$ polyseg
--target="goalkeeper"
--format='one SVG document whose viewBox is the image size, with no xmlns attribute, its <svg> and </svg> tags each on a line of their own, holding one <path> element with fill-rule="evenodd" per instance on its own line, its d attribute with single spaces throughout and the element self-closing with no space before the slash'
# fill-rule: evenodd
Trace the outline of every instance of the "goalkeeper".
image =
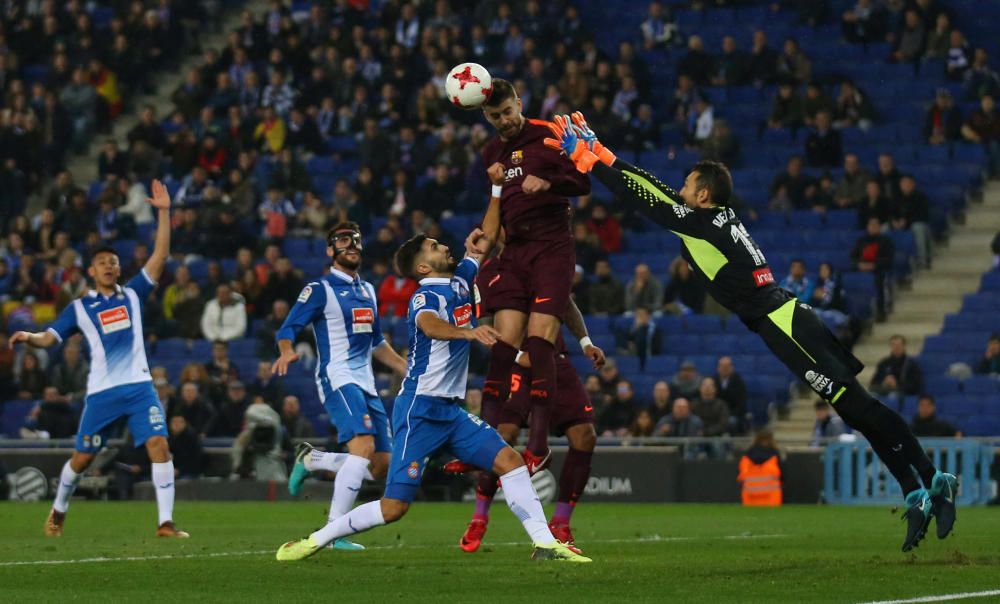
<svg viewBox="0 0 1000 604">
<path fill-rule="evenodd" d="M 579 111 L 571 116 L 557 116 L 550 128 L 557 138 L 545 140 L 548 146 L 562 149 L 581 173 L 589 172 L 607 186 L 619 200 L 682 238 L 682 254 L 697 274 L 706 278 L 708 291 L 716 301 L 737 315 L 795 375 L 834 406 L 847 424 L 862 433 L 902 487 L 906 502 L 907 534 L 901 550 L 908 551 L 917 545 L 925 534 L 932 517 L 936 517 L 938 538 L 948 536 L 955 521 L 956 477 L 937 470 L 902 418 L 869 394 L 855 377 L 864 366 L 833 335 L 811 309 L 778 286 L 764 256 L 728 203 L 732 195 L 732 178 L 726 165 L 713 161 L 700 161 L 687 176 L 679 193 L 651 174 L 619 159 L 598 141 Z"/>
</svg>

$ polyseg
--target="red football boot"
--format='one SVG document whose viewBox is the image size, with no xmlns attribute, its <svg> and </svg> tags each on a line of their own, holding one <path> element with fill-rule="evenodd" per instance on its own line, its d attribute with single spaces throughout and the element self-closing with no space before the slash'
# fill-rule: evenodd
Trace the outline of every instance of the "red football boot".
<svg viewBox="0 0 1000 604">
<path fill-rule="evenodd" d="M 454 459 L 444 464 L 443 469 L 444 472 L 450 474 L 463 474 L 478 471 L 479 468 L 458 459 Z"/>
<path fill-rule="evenodd" d="M 582 550 L 575 545 L 575 541 L 569 524 L 557 524 L 550 522 L 548 526 L 554 537 L 573 551 L 578 554 L 582 555 Z"/>
<path fill-rule="evenodd" d="M 545 469 L 550 465 L 552 457 L 551 448 L 547 451 L 544 457 L 539 457 L 537 456 L 529 450 L 525 449 L 522 454 L 525 463 L 528 468 L 529 475 L 533 475 Z"/>
<path fill-rule="evenodd" d="M 473 517 L 460 541 L 460 548 L 464 551 L 470 553 L 477 551 L 480 546 L 487 529 L 488 520 L 483 518 Z"/>
</svg>

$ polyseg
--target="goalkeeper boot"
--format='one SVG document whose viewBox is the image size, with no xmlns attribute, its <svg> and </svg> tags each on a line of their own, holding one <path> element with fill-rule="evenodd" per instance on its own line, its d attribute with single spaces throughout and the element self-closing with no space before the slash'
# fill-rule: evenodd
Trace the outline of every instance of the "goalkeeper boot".
<svg viewBox="0 0 1000 604">
<path fill-rule="evenodd" d="M 460 548 L 464 551 L 470 553 L 477 551 L 480 546 L 487 529 L 488 521 L 486 518 L 474 517 L 469 524 L 460 541 Z"/>
<path fill-rule="evenodd" d="M 58 512 L 54 509 L 51 509 L 44 526 L 44 534 L 48 537 L 61 537 L 63 534 L 63 526 L 66 516 L 65 512 Z"/>
<path fill-rule="evenodd" d="M 156 537 L 181 538 L 188 538 L 190 537 L 189 533 L 178 529 L 172 521 L 167 521 L 158 526 L 156 533 Z"/>
<path fill-rule="evenodd" d="M 294 498 L 300 495 L 304 481 L 312 473 L 305 467 L 305 461 L 311 454 L 314 450 L 313 446 L 305 441 L 296 446 L 295 455 L 295 462 L 289 479 L 288 486 L 289 492 Z"/>
<path fill-rule="evenodd" d="M 589 558 L 584 556 L 574 551 L 568 546 L 555 540 L 553 543 L 547 545 L 535 544 L 531 559 L 536 561 L 549 560 L 579 563 L 588 563 L 593 561 Z"/>
<path fill-rule="evenodd" d="M 277 561 L 290 561 L 301 560 L 313 555 L 323 548 L 317 543 L 311 535 L 309 537 L 299 540 L 291 541 L 284 544 L 280 547 L 276 554 Z"/>
<path fill-rule="evenodd" d="M 934 476 L 929 491 L 932 503 L 932 513 L 936 519 L 936 530 L 938 539 L 943 539 L 949 535 L 956 520 L 956 514 L 955 497 L 957 496 L 958 480 L 954 475 L 937 471 Z"/>
<path fill-rule="evenodd" d="M 933 512 L 933 505 L 929 494 L 926 489 L 921 488 L 909 493 L 905 500 L 907 508 L 903 515 L 903 519 L 907 522 L 907 534 L 902 548 L 902 552 L 907 552 L 918 546 L 925 535 Z"/>
</svg>

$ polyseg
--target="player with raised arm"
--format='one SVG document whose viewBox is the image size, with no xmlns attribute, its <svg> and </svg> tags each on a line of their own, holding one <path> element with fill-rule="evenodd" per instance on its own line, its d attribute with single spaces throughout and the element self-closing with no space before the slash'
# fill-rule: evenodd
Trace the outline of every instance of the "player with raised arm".
<svg viewBox="0 0 1000 604">
<path fill-rule="evenodd" d="M 697 274 L 706 280 L 709 293 L 763 339 L 773 354 L 822 398 L 831 403 L 847 424 L 862 433 L 899 483 L 905 496 L 907 532 L 902 548 L 904 552 L 914 548 L 924 536 L 932 517 L 936 517 L 938 538 L 944 538 L 951 532 L 955 519 L 956 476 L 938 471 L 901 417 L 868 393 L 855 377 L 864 367 L 838 340 L 810 308 L 776 285 L 765 257 L 728 203 L 732 195 L 732 178 L 725 165 L 714 161 L 700 161 L 687 176 L 681 191 L 674 191 L 653 175 L 618 158 L 601 144 L 578 111 L 570 120 L 559 115 L 551 128 L 556 137 L 546 144 L 563 150 L 581 172 L 591 172 L 615 194 L 617 199 L 678 235 L 682 240 L 682 254 Z"/>
<path fill-rule="evenodd" d="M 560 542 L 574 545 L 575 541 L 570 526 L 571 516 L 590 476 L 591 461 L 596 443 L 593 409 L 575 368 L 568 358 L 568 351 L 560 329 L 556 344 L 556 379 L 558 394 L 552 406 L 551 433 L 557 436 L 566 435 L 569 448 L 560 473 L 556 508 L 548 527 Z M 521 352 L 512 373 L 509 399 L 498 405 L 484 400 L 481 417 L 497 430 L 509 445 L 515 444 L 532 411 L 528 389 L 524 386 L 531 381 L 530 356 Z M 474 515 L 460 541 L 461 550 L 468 552 L 477 551 L 488 527 L 490 506 L 498 489 L 498 475 L 484 470 L 478 475 Z M 591 342 L 582 314 L 573 300 L 562 319 L 571 332 L 579 341 L 584 354 L 593 360 L 595 369 L 599 369 L 605 362 L 604 352 Z M 495 278 L 497 261 L 495 256 L 484 262 L 477 277 L 475 287 L 477 314 L 480 324 L 489 324 L 496 309 L 488 289 L 479 287 Z M 456 461 L 445 464 L 445 470 L 456 474 L 476 469 Z"/>
<path fill-rule="evenodd" d="M 495 77 L 490 98 L 483 107 L 484 116 L 497 131 L 497 136 L 488 142 L 481 153 L 495 191 L 482 226 L 491 243 L 498 240 L 501 225 L 505 231 L 506 247 L 498 262 L 496 277 L 487 284 L 498 308 L 493 322 L 502 339 L 492 350 L 483 392 L 484 404 L 498 404 L 506 400 L 509 393 L 510 377 L 518 350 L 517 342 L 524 338 L 523 348 L 532 358 L 532 377 L 528 386 L 532 406 L 530 435 L 524 458 L 532 473 L 548 464 L 549 411 L 556 396 L 555 343 L 569 299 L 575 267 L 575 246 L 570 227 L 571 210 L 568 197 L 590 194 L 590 183 L 587 176 L 575 170 L 561 158 L 559 152 L 545 146 L 543 140 L 550 134 L 545 122 L 526 119 L 522 114 L 522 104 L 510 82 Z"/>
<path fill-rule="evenodd" d="M 278 561 L 299 560 L 314 554 L 330 541 L 399 520 L 408 510 L 419 487 L 427 458 L 440 448 L 447 447 L 464 461 L 496 472 L 504 486 L 509 507 L 522 523 L 535 546 L 531 558 L 581 562 L 590 561 L 555 539 L 547 526 L 543 510 L 522 458 L 490 426 L 461 407 L 467 383 L 469 342 L 476 340 L 488 346 L 496 345 L 498 334 L 492 327 L 476 326 L 470 292 L 483 253 L 476 246 L 483 233 L 477 229 L 466 239 L 466 258 L 456 264 L 447 247 L 424 235 L 417 235 L 401 246 L 395 256 L 397 270 L 402 275 L 419 280 L 420 287 L 411 299 L 407 316 L 409 353 L 408 371 L 393 409 L 393 449 L 384 496 L 379 500 L 362 505 L 303 539 L 286 543 L 277 552 Z"/>
<path fill-rule="evenodd" d="M 360 278 L 358 272 L 362 262 L 362 239 L 359 225 L 352 222 L 342 222 L 330 230 L 327 237 L 327 256 L 333 260 L 328 274 L 305 285 L 276 337 L 280 355 L 272 367 L 272 373 L 285 376 L 289 365 L 300 358 L 294 350 L 295 336 L 309 324 L 315 333 L 318 360 L 315 376 L 320 398 L 338 434 L 340 443 L 346 443 L 348 453 L 321 452 L 305 442 L 296 448 L 296 460 L 288 485 L 291 494 L 297 497 L 306 478 L 313 470 L 336 472 L 328 519 L 332 521 L 351 511 L 364 479 L 384 478 L 391 449 L 391 434 L 386 413 L 375 387 L 372 358 L 377 359 L 401 375 L 406 372 L 406 363 L 383 338 L 374 286 Z M 336 540 L 331 547 L 351 551 L 365 548 L 347 540 Z"/>
<path fill-rule="evenodd" d="M 45 536 L 61 536 L 70 499 L 82 475 L 104 445 L 118 419 L 128 417 L 128 427 L 136 447 L 145 446 L 149 457 L 158 510 L 157 536 L 187 538 L 189 533 L 176 529 L 173 520 L 175 471 L 168 445 L 165 412 L 154 390 L 144 347 L 142 311 L 143 302 L 155 288 L 169 256 L 170 238 L 170 197 L 164 184 L 154 179 L 149 203 L 158 210 L 154 249 L 143 269 L 124 286 L 117 285 L 122 271 L 118 255 L 112 247 L 101 247 L 92 254 L 87 272 L 94 282 L 94 289 L 69 304 L 46 331 L 38 333 L 16 332 L 10 339 L 11 346 L 18 342 L 24 342 L 31 346 L 45 348 L 61 343 L 76 332 L 82 333 L 89 347 L 91 362 L 84 408 L 77 433 L 74 453 L 61 470 L 57 493 L 44 527 Z"/>
</svg>

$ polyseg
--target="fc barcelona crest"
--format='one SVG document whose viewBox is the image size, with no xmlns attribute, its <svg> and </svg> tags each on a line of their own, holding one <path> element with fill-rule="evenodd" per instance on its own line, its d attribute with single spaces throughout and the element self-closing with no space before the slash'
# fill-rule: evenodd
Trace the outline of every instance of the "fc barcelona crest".
<svg viewBox="0 0 1000 604">
<path fill-rule="evenodd" d="M 523 159 L 523 150 L 514 150 L 511 155 L 511 163 L 515 165 L 522 163 Z"/>
</svg>

